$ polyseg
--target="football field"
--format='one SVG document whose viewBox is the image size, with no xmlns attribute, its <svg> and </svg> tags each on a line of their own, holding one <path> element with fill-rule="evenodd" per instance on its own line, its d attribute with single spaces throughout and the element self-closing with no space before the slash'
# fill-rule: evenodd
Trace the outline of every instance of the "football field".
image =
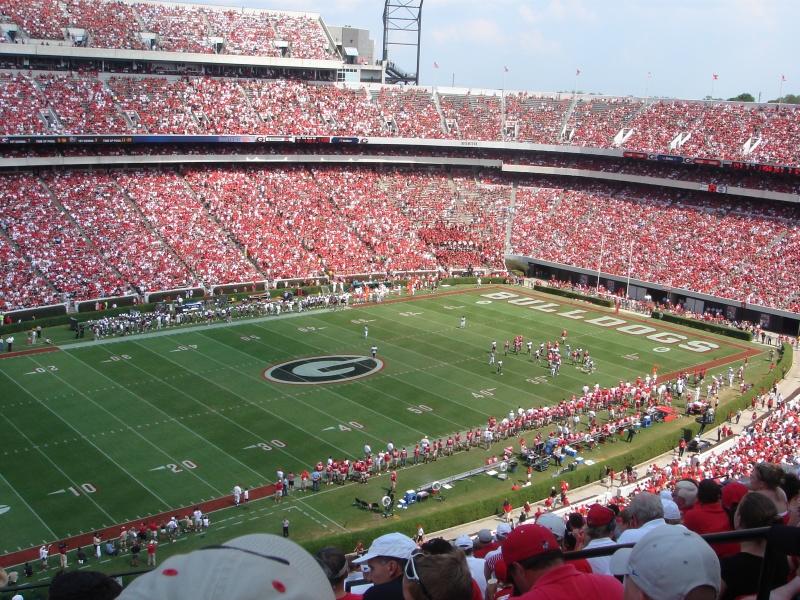
<svg viewBox="0 0 800 600">
<path fill-rule="evenodd" d="M 136 336 L 62 345 L 59 351 L 0 360 L 0 425 L 3 442 L 0 452 L 0 554 L 193 505 L 230 494 L 234 484 L 254 488 L 274 482 L 277 469 L 298 472 L 328 458 L 361 458 L 366 443 L 374 450 L 414 445 L 424 436 L 436 438 L 485 424 L 489 415 L 501 418 L 512 409 L 550 404 L 579 393 L 584 385 L 613 385 L 657 370 L 660 376 L 714 361 L 725 363 L 744 357 L 751 344 L 603 309 L 518 288 L 492 286 L 336 311 L 318 311 L 170 330 Z M 503 356 L 503 342 L 520 334 L 538 344 L 559 339 L 565 328 L 570 346 L 588 349 L 598 368 L 591 375 L 565 362 L 555 379 L 544 365 L 526 354 Z M 488 362 L 488 351 L 494 339 L 504 366 L 502 376 Z M 371 360 L 371 346 L 377 346 L 377 361 Z"/>
</svg>

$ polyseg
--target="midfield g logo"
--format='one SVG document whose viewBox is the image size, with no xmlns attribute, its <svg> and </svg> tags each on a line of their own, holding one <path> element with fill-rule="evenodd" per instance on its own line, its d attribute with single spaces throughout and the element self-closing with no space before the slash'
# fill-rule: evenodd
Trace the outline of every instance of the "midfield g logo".
<svg viewBox="0 0 800 600">
<path fill-rule="evenodd" d="M 335 356 L 320 356 L 298 359 L 275 365 L 265 370 L 263 374 L 266 380 L 276 383 L 306 385 L 336 383 L 353 380 L 365 377 L 380 371 L 384 365 L 380 359 L 356 355 L 339 355 Z"/>
</svg>

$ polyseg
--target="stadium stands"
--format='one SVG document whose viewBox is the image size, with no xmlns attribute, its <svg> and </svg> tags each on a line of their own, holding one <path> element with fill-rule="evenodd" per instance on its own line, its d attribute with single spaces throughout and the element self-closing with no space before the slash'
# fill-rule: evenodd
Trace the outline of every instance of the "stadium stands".
<svg viewBox="0 0 800 600">
<path fill-rule="evenodd" d="M 15 41 L 146 51 L 153 50 L 172 52 L 213 53 L 256 56 L 286 56 L 294 58 L 329 60 L 339 57 L 331 45 L 319 19 L 308 14 L 257 10 L 237 10 L 228 8 L 139 2 L 131 3 L 100 0 L 70 0 L 64 4 L 53 0 L 3 0 L 0 11 L 4 21 L 16 24 L 22 30 Z"/>
<path fill-rule="evenodd" d="M 721 159 L 776 162 L 800 166 L 800 113 L 795 107 L 751 106 L 739 103 L 657 101 L 649 103 L 636 99 L 603 97 L 576 101 L 514 93 L 498 96 L 442 94 L 425 89 L 382 87 L 370 90 L 361 86 L 312 83 L 288 79 L 242 79 L 116 75 L 105 81 L 90 73 L 64 74 L 40 72 L 33 76 L 0 72 L 0 111 L 10 117 L 0 123 L 0 134 L 43 133 L 171 133 L 355 135 L 526 142 L 634 150 Z M 163 11 L 184 10 L 154 5 L 154 18 Z M 159 26 L 169 28 L 168 17 Z"/>
<path fill-rule="evenodd" d="M 11 175 L 0 177 L 7 212 L 2 231 L 20 247 L 6 251 L 28 260 L 27 272 L 39 268 L 47 282 L 25 298 L 50 298 L 52 288 L 80 299 L 117 294 L 132 287 L 151 290 L 203 283 L 208 285 L 265 279 L 479 267 L 502 271 L 507 238 L 511 252 L 592 270 L 598 269 L 602 247 L 602 272 L 653 282 L 739 301 L 798 311 L 800 306 L 795 279 L 785 274 L 800 272 L 800 214 L 796 207 L 729 199 L 721 196 L 588 181 L 524 179 L 515 190 L 509 180 L 479 172 L 339 167 L 195 167 L 182 174 L 152 170 L 113 174 L 64 171 L 41 176 Z M 46 226 L 31 234 L 23 201 L 30 194 L 31 208 L 51 216 Z"/>
</svg>

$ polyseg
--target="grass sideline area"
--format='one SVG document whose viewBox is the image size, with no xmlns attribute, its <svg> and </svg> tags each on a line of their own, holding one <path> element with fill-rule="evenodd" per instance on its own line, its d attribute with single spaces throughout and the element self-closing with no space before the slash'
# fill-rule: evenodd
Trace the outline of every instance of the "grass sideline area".
<svg viewBox="0 0 800 600">
<path fill-rule="evenodd" d="M 277 468 L 298 471 L 328 457 L 359 457 L 366 442 L 377 450 L 391 440 L 398 446 L 412 446 L 425 434 L 434 438 L 484 424 L 489 415 L 500 417 L 517 408 L 552 404 L 579 391 L 584 384 L 611 385 L 646 374 L 656 365 L 661 375 L 712 361 L 735 361 L 746 352 L 758 352 L 752 344 L 608 311 L 579 301 L 544 296 L 516 287 L 484 287 L 335 312 L 316 312 L 124 338 L 65 346 L 61 352 L 0 360 L 0 402 L 7 438 L 0 489 L 8 510 L 0 516 L 0 553 L 189 506 L 229 494 L 234 483 L 255 487 L 273 482 Z M 352 507 L 354 496 L 375 502 L 389 485 L 385 475 L 362 485 L 333 486 L 275 506 L 270 499 L 215 513 L 211 530 L 166 546 L 159 556 L 253 531 L 278 532 L 284 515 L 292 520 L 292 537 L 312 548 L 331 539 L 345 544 L 359 537 L 371 538 L 385 528 L 413 530 L 419 521 L 430 531 L 494 511 L 512 484 L 482 475 L 456 484 L 443 503 L 428 501 L 387 519 Z M 267 366 L 304 356 L 366 355 L 375 343 L 384 368 L 371 376 L 328 385 L 290 385 L 268 382 L 262 375 Z M 507 357 L 502 377 L 487 365 L 487 352 L 492 338 L 501 343 L 519 333 L 537 343 L 557 339 L 566 327 L 570 344 L 589 348 L 600 369 L 590 376 L 567 364 L 556 379 L 525 355 Z M 644 430 L 632 444 L 607 444 L 586 455 L 597 464 L 564 475 L 574 486 L 596 478 L 603 464 L 637 462 L 674 445 L 683 428 L 695 425 L 691 418 Z M 399 491 L 477 467 L 513 440 L 507 440 L 486 451 L 477 449 L 400 472 Z M 552 472 L 537 474 L 524 496 L 531 499 L 557 482 Z M 747 380 L 757 381 L 767 373 L 769 361 L 752 355 Z M 642 327 L 653 327 L 662 341 L 677 334 L 686 338 L 672 343 L 648 340 Z M 102 567 L 120 571 L 126 561 L 116 558 Z M 460 316 L 467 317 L 467 328 L 459 329 Z M 730 393 L 720 411 L 738 394 Z"/>
</svg>

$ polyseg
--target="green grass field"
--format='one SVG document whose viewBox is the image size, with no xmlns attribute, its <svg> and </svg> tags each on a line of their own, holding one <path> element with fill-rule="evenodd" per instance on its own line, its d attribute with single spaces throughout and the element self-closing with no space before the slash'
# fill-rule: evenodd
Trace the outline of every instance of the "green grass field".
<svg viewBox="0 0 800 600">
<path fill-rule="evenodd" d="M 0 360 L 0 425 L 2 432 L 0 490 L 0 554 L 231 494 L 234 484 L 252 487 L 273 483 L 277 469 L 298 471 L 328 457 L 360 457 L 365 443 L 382 450 L 390 440 L 399 447 L 484 424 L 490 415 L 501 417 L 513 408 L 550 404 L 579 392 L 584 384 L 610 385 L 649 373 L 656 364 L 660 375 L 740 354 L 748 345 L 694 330 L 642 320 L 559 298 L 534 295 L 520 288 L 470 289 L 463 292 L 332 312 L 320 311 L 187 329 L 172 329 L 158 334 L 62 345 L 58 352 Z M 364 486 L 333 487 L 278 509 L 269 501 L 253 507 L 246 523 L 232 516 L 230 535 L 260 527 L 277 533 L 280 514 L 296 512 L 298 538 L 362 528 L 377 518 L 349 506 L 356 494 L 374 502 L 381 494 L 381 481 Z M 384 369 L 358 380 L 322 385 L 289 385 L 267 381 L 262 373 L 271 365 L 297 358 L 333 355 L 366 356 L 375 343 Z M 599 368 L 590 376 L 567 364 L 555 379 L 526 355 L 503 357 L 503 340 L 520 334 L 538 343 L 557 339 L 566 327 L 571 346 L 589 348 Z M 401 472 L 400 490 L 479 466 L 488 452 L 466 453 Z M 459 484 L 449 496 L 468 498 L 483 493 L 484 480 Z M 488 348 L 495 338 L 506 367 L 501 377 L 488 364 Z M 465 330 L 458 327 L 461 314 L 468 318 Z M 617 316 L 628 323 L 607 326 Z M 634 325 L 627 334 L 616 329 Z M 332 367 L 326 373 L 349 370 Z"/>
</svg>

